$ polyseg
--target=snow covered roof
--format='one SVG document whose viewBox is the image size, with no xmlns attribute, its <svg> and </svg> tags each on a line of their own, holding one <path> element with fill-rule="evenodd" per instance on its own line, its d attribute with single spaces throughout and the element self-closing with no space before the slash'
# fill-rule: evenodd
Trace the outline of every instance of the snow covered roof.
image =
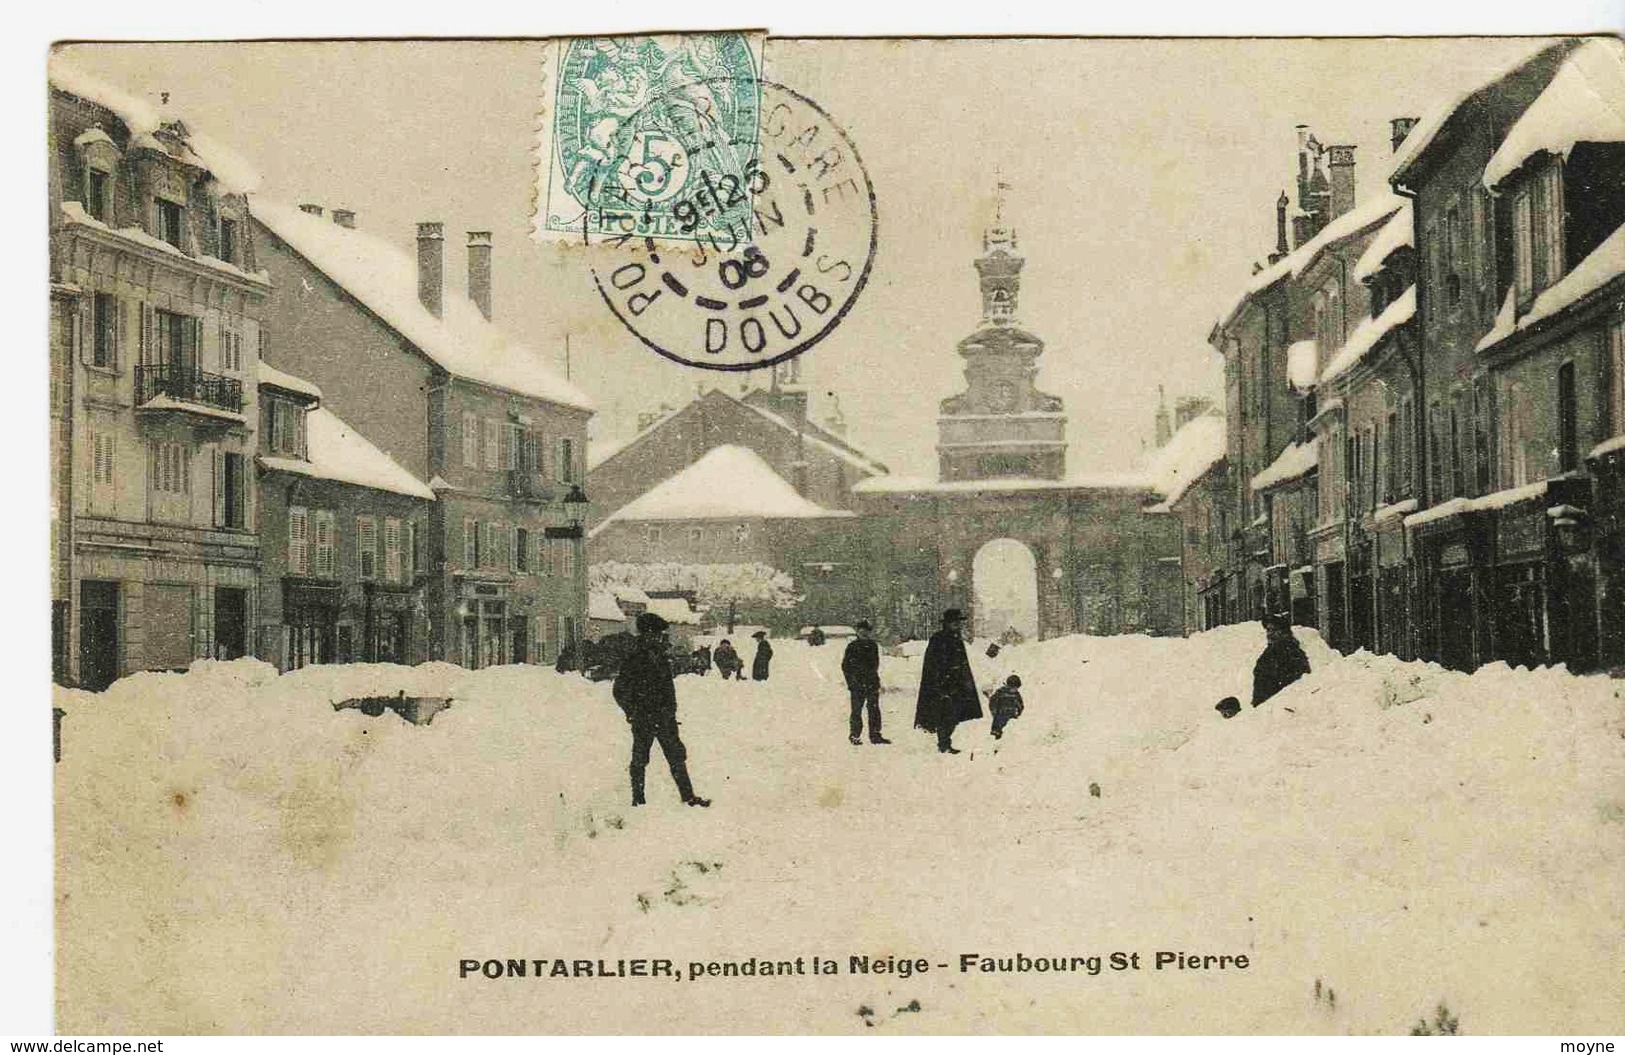
<svg viewBox="0 0 1625 1055">
<path fill-rule="evenodd" d="M 1165 502 L 1170 507 L 1182 497 L 1190 486 L 1225 456 L 1227 439 L 1226 420 L 1221 415 L 1205 414 L 1191 420 L 1174 433 L 1166 445 L 1156 452 L 1151 468 L 1155 488 L 1165 496 Z"/>
<path fill-rule="evenodd" d="M 1374 319 L 1368 315 L 1361 319 L 1343 346 L 1334 354 L 1321 374 L 1320 383 L 1325 384 L 1345 372 L 1360 361 L 1388 334 L 1414 317 L 1417 306 L 1416 288 L 1412 284 Z"/>
<path fill-rule="evenodd" d="M 341 226 L 282 203 L 257 199 L 252 213 L 269 230 L 362 303 L 435 362 L 453 375 L 560 405 L 586 410 L 594 409 L 591 397 L 549 368 L 537 352 L 510 339 L 501 329 L 485 319 L 471 300 L 448 289 L 441 318 L 436 318 L 418 300 L 416 261 L 395 245 L 362 231 Z"/>
<path fill-rule="evenodd" d="M 1318 437 L 1314 437 L 1301 444 L 1294 443 L 1287 446 L 1272 464 L 1254 476 L 1251 482 L 1252 490 L 1261 491 L 1299 478 L 1318 467 Z"/>
<path fill-rule="evenodd" d="M 828 510 L 803 497 L 754 451 L 740 446 L 724 445 L 709 450 L 703 457 L 611 514 L 595 531 L 614 521 L 701 519 L 796 519 L 851 516 L 849 512 Z"/>
<path fill-rule="evenodd" d="M 1542 93 L 1516 121 L 1483 171 L 1483 185 L 1494 188 L 1538 152 L 1545 151 L 1567 158 L 1578 142 L 1625 142 L 1625 42 L 1613 37 L 1599 37 L 1588 41 L 1569 55 Z"/>
<path fill-rule="evenodd" d="M 876 476 L 859 482 L 852 487 L 853 492 L 878 494 L 895 493 L 966 493 L 988 491 L 1104 490 L 1150 491 L 1154 489 L 1154 482 L 1148 472 L 1107 472 L 1072 476 L 1059 480 L 1023 477 L 954 481 L 940 481 L 928 477 Z"/>
<path fill-rule="evenodd" d="M 834 442 L 822 435 L 823 427 L 809 419 L 806 427 L 800 429 L 792 422 L 775 412 L 742 400 L 736 400 L 767 420 L 790 432 L 799 432 L 805 441 L 870 474 L 883 474 L 888 471 L 886 466 L 866 456 L 843 442 Z"/>
<path fill-rule="evenodd" d="M 308 396 L 318 401 L 322 399 L 322 392 L 315 384 L 279 370 L 262 359 L 257 364 L 257 379 L 259 384 L 273 386 Z"/>
<path fill-rule="evenodd" d="M 687 601 L 680 598 L 653 598 L 649 602 L 646 610 L 659 616 L 674 625 L 697 625 L 700 620 Z"/>
<path fill-rule="evenodd" d="M 1296 342 L 1287 349 L 1287 370 L 1289 382 L 1295 390 L 1304 391 L 1315 385 L 1318 371 L 1318 342 L 1312 338 Z"/>
<path fill-rule="evenodd" d="M 261 455 L 259 462 L 268 469 L 299 474 L 308 477 L 358 485 L 430 500 L 435 498 L 434 492 L 387 454 L 375 446 L 330 411 L 318 407 L 309 411 L 306 419 L 309 460 Z"/>
<path fill-rule="evenodd" d="M 162 149 L 151 137 L 165 121 L 165 115 L 152 105 L 96 78 L 54 55 L 49 64 L 49 81 L 55 87 L 109 109 L 128 127 L 133 140 Z M 247 162 L 234 152 L 202 133 L 190 129 L 185 144 L 199 165 L 207 170 L 229 193 L 249 193 L 259 186 L 259 176 Z"/>
<path fill-rule="evenodd" d="M 264 285 L 269 283 L 269 276 L 264 270 L 248 272 L 231 263 L 202 253 L 190 254 L 138 227 L 132 226 L 115 229 L 88 214 L 80 202 L 68 200 L 60 203 L 61 214 L 69 223 L 113 234 L 146 247 L 235 277 Z"/>
<path fill-rule="evenodd" d="M 624 585 L 615 585 L 609 589 L 618 602 L 630 604 L 635 604 L 647 606 L 652 598 L 642 589 L 634 586 Z"/>
<path fill-rule="evenodd" d="M 1415 527 L 1462 513 L 1503 509 L 1524 501 L 1543 497 L 1547 491 L 1550 480 L 1543 479 L 1530 484 L 1495 492 L 1476 498 L 1458 497 L 1406 516 L 1403 523 L 1408 527 Z"/>
<path fill-rule="evenodd" d="M 607 591 L 591 591 L 588 596 L 587 619 L 621 623 L 625 620 L 625 616 L 619 605 L 613 592 Z"/>
<path fill-rule="evenodd" d="M 628 437 L 614 440 L 589 440 L 587 448 L 587 467 L 590 471 L 627 447 L 637 437 Z"/>
<path fill-rule="evenodd" d="M 1404 200 L 1387 189 L 1329 222 L 1321 231 L 1275 263 L 1251 276 L 1242 296 L 1220 320 L 1221 326 L 1235 315 L 1248 299 L 1287 277 L 1296 278 L 1327 248 L 1390 216 L 1402 207 Z"/>
<path fill-rule="evenodd" d="M 1618 228 L 1568 274 L 1536 297 L 1529 311 L 1512 326 L 1510 309 L 1515 309 L 1510 290 L 1493 327 L 1475 347 L 1481 351 L 1566 309 L 1625 273 L 1625 224 Z"/>
<path fill-rule="evenodd" d="M 1355 281 L 1363 282 L 1378 272 L 1392 254 L 1402 247 L 1414 247 L 1414 209 L 1411 201 L 1407 198 L 1401 207 L 1380 230 L 1357 262 L 1353 274 Z"/>
</svg>

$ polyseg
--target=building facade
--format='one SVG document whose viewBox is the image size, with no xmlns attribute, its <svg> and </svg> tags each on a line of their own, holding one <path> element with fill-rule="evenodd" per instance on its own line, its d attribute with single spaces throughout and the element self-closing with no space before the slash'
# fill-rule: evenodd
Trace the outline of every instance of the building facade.
<svg viewBox="0 0 1625 1055">
<path fill-rule="evenodd" d="M 246 193 L 253 181 L 240 160 L 194 142 L 183 122 L 56 62 L 52 66 L 49 119 L 51 342 L 53 666 L 56 679 L 96 690 L 133 671 L 184 668 L 194 659 L 247 655 L 257 602 L 258 533 L 252 462 L 258 413 L 254 379 L 261 337 L 260 320 L 269 285 L 257 262 Z"/>
<path fill-rule="evenodd" d="M 490 322 L 490 233 L 469 232 L 468 296 L 447 295 L 444 285 L 444 238 L 441 224 L 418 224 L 417 261 L 359 229 L 349 211 L 264 203 L 256 216 L 264 263 L 275 285 L 265 312 L 272 332 L 267 361 L 321 387 L 323 403 L 413 476 L 428 481 L 436 496 L 420 546 L 428 657 L 476 667 L 513 662 L 552 662 L 561 646 L 581 637 L 587 619 L 583 534 L 586 424 L 593 410 L 588 397 L 548 368 L 535 351 L 514 341 Z"/>
<path fill-rule="evenodd" d="M 262 560 L 257 655 L 284 671 L 317 663 L 384 662 L 414 665 L 430 658 L 423 544 L 433 520 L 434 491 L 321 405 L 319 388 L 261 363 L 258 375 L 261 411 L 259 471 Z"/>
</svg>

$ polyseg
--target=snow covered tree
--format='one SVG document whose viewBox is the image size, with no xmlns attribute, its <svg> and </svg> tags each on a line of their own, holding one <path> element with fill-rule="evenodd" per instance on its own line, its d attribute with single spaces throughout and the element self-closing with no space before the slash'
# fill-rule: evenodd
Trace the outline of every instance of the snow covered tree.
<svg viewBox="0 0 1625 1055">
<path fill-rule="evenodd" d="M 590 566 L 588 573 L 589 591 L 612 590 L 617 587 L 637 588 L 647 592 L 690 592 L 700 606 L 727 605 L 730 601 L 742 604 L 767 604 L 779 609 L 792 609 L 802 598 L 796 591 L 793 579 L 786 573 L 760 562 L 744 563 L 686 564 L 674 562 L 640 563 L 607 562 Z"/>
</svg>

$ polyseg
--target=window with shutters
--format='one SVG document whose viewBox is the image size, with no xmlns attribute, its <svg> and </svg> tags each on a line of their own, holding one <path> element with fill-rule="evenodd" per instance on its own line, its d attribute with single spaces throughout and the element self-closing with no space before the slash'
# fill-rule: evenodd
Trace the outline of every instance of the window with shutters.
<svg viewBox="0 0 1625 1055">
<path fill-rule="evenodd" d="M 1559 430 L 1558 455 L 1558 468 L 1562 473 L 1571 471 L 1579 467 L 1578 416 L 1575 364 L 1570 361 L 1560 365 L 1557 376 L 1557 414 Z"/>
<path fill-rule="evenodd" d="M 376 519 L 369 515 L 357 516 L 357 540 L 358 574 L 363 581 L 377 578 L 377 563 L 378 544 Z"/>
<path fill-rule="evenodd" d="M 572 539 L 561 539 L 560 541 L 563 552 L 563 566 L 562 573 L 564 577 L 571 578 L 577 575 L 579 566 L 578 551 L 578 540 Z"/>
<path fill-rule="evenodd" d="M 399 583 L 402 578 L 402 554 L 401 521 L 397 518 L 386 518 L 384 524 L 385 579 L 391 583 Z"/>
<path fill-rule="evenodd" d="M 530 533 L 524 527 L 515 527 L 514 554 L 514 571 L 528 572 L 530 568 Z"/>
<path fill-rule="evenodd" d="M 502 469 L 511 470 L 519 469 L 523 455 L 524 439 L 524 429 L 517 423 L 507 423 L 504 430 L 504 441 L 502 449 Z"/>
<path fill-rule="evenodd" d="M 1563 233 L 1563 193 L 1560 163 L 1554 161 L 1530 179 L 1528 184 L 1516 192 L 1513 198 L 1513 229 L 1514 273 L 1518 304 L 1523 305 L 1562 276 L 1564 268 Z"/>
<path fill-rule="evenodd" d="M 575 459 L 576 453 L 573 438 L 561 437 L 556 442 L 555 452 L 556 472 L 556 479 L 563 483 L 576 483 Z"/>
<path fill-rule="evenodd" d="M 471 518 L 464 518 L 463 527 L 464 556 L 463 561 L 465 568 L 471 570 L 479 566 L 479 548 L 478 544 L 479 528 L 479 523 Z"/>
<path fill-rule="evenodd" d="M 484 420 L 484 438 L 483 464 L 485 469 L 495 469 L 499 467 L 500 450 L 501 422 L 489 418 Z"/>
<path fill-rule="evenodd" d="M 240 374 L 243 368 L 242 359 L 242 337 L 241 332 L 227 324 L 221 330 L 221 359 L 223 373 Z"/>
<path fill-rule="evenodd" d="M 420 565 L 418 524 L 414 521 L 407 521 L 404 526 L 405 536 L 402 551 L 402 580 L 409 584 L 414 582 L 417 569 Z"/>
<path fill-rule="evenodd" d="M 539 478 L 544 477 L 544 467 L 542 463 L 540 438 L 534 430 L 525 430 L 524 435 L 524 455 L 522 468 L 526 472 Z"/>
<path fill-rule="evenodd" d="M 288 533 L 288 554 L 287 558 L 289 573 L 294 575 L 305 576 L 310 574 L 310 515 L 305 507 L 293 506 L 289 508 Z"/>
<path fill-rule="evenodd" d="M 463 466 L 476 469 L 479 465 L 479 432 L 478 417 L 469 411 L 462 414 L 462 444 Z"/>
<path fill-rule="evenodd" d="M 221 217 L 219 221 L 218 258 L 229 263 L 237 264 L 237 223 L 235 219 Z"/>
<path fill-rule="evenodd" d="M 182 204 L 159 198 L 155 202 L 158 229 L 156 233 L 157 237 L 184 252 L 186 248 L 185 240 L 185 209 Z"/>
<path fill-rule="evenodd" d="M 111 370 L 117 368 L 119 304 L 115 296 L 107 293 L 96 293 L 92 299 L 91 339 L 89 365 L 99 368 Z"/>
<path fill-rule="evenodd" d="M 216 463 L 221 476 L 215 497 L 218 504 L 220 525 L 227 528 L 240 529 L 246 526 L 247 485 L 245 468 L 246 460 L 244 455 L 234 452 L 219 452 Z"/>
<path fill-rule="evenodd" d="M 186 445 L 171 443 L 153 443 L 152 449 L 150 486 L 156 491 L 179 495 L 190 494 L 190 450 Z"/>
<path fill-rule="evenodd" d="M 337 541 L 335 513 L 331 510 L 316 510 L 312 517 L 314 549 L 313 570 L 315 575 L 322 578 L 333 579 L 337 577 L 336 556 Z"/>
<path fill-rule="evenodd" d="M 115 465 L 115 438 L 113 434 L 93 431 L 91 438 L 92 473 L 91 478 L 91 506 L 93 512 L 106 514 L 113 512 L 116 504 Z"/>
</svg>

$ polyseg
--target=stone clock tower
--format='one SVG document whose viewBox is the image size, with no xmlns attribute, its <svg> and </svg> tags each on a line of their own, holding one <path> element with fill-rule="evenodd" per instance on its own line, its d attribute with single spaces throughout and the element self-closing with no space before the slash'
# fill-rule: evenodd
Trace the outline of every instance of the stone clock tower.
<svg viewBox="0 0 1625 1055">
<path fill-rule="evenodd" d="M 1022 478 L 1058 480 L 1065 475 L 1065 415 L 1061 398 L 1040 392 L 1036 387 L 1037 361 L 1043 350 L 1043 340 L 1019 327 L 1016 314 L 1023 257 L 1018 252 L 1015 232 L 1003 225 L 1003 196 L 1008 187 L 1001 182 L 994 223 L 985 233 L 983 254 L 974 261 L 980 283 L 983 317 L 977 330 L 957 344 L 965 363 L 966 391 L 941 402 L 938 423 L 939 476 L 943 482 Z"/>
</svg>

